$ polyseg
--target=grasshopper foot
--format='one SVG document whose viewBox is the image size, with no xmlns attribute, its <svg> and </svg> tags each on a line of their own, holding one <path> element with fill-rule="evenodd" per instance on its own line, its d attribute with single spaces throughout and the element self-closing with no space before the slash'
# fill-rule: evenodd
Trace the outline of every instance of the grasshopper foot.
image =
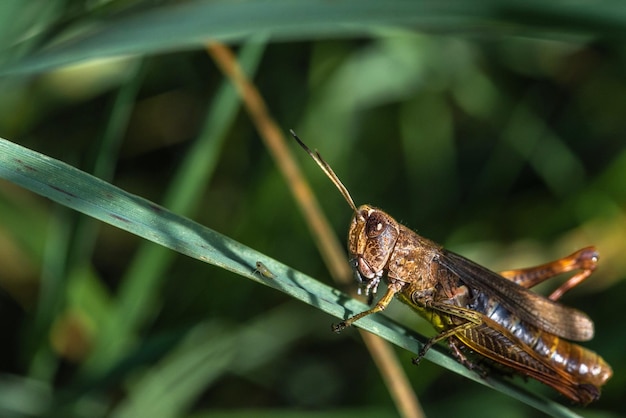
<svg viewBox="0 0 626 418">
<path fill-rule="evenodd" d="M 431 346 L 427 344 L 426 346 L 425 344 L 419 352 L 417 357 L 413 358 L 412 359 L 412 363 L 417 366 L 418 365 L 419 365 L 421 361 L 425 356 L 426 353 L 430 347 Z"/>
<path fill-rule="evenodd" d="M 343 321 L 335 324 L 333 324 L 331 326 L 331 330 L 334 332 L 338 334 L 342 332 L 342 331 L 350 325 Z"/>
</svg>

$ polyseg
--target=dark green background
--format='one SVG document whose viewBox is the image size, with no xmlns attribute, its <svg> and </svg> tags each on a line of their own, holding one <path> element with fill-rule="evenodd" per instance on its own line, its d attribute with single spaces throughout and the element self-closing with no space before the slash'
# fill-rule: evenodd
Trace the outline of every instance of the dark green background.
<svg viewBox="0 0 626 418">
<path fill-rule="evenodd" d="M 365 28 L 341 25 L 328 2 L 293 2 L 212 2 L 232 13 L 234 32 L 249 22 L 252 34 L 275 30 L 253 79 L 283 132 L 293 127 L 311 148 L 317 148 L 348 187 L 357 203 L 375 204 L 421 234 L 495 270 L 540 264 L 594 244 L 601 254 L 600 267 L 590 280 L 564 297 L 564 302 L 587 312 L 596 324 L 596 338 L 585 345 L 600 353 L 615 368 L 600 401 L 579 412 L 586 417 L 618 417 L 626 412 L 623 404 L 626 334 L 622 323 L 626 272 L 626 76 L 626 16 L 619 15 L 619 2 L 596 2 L 573 9 L 565 3 L 515 2 L 452 2 L 449 10 L 429 2 L 412 2 L 423 9 L 402 12 L 405 1 L 389 2 L 398 13 L 383 14 L 369 2 L 337 2 L 345 13 Z M 143 272 L 127 272 L 141 240 L 109 226 L 91 222 L 84 232 L 79 215 L 3 181 L 0 185 L 0 411 L 22 417 L 47 412 L 59 415 L 102 416 L 122 411 L 128 394 L 159 387 L 157 377 L 170 359 L 182 359 L 198 334 L 226 342 L 238 330 L 249 327 L 252 336 L 240 351 L 221 353 L 238 366 L 219 368 L 211 378 L 180 382 L 196 394 L 187 405 L 168 404 L 175 416 L 318 416 L 396 416 L 393 403 L 356 332 L 350 330 L 337 337 L 328 330 L 333 319 L 278 292 L 215 267 L 180 256 L 160 272 L 151 294 L 138 301 L 146 311 L 132 343 L 95 373 L 84 364 L 98 343 L 99 321 L 113 304 L 124 279 Z M 8 1 L 0 7 L 3 72 L 17 68 L 0 79 L 0 136 L 92 172 L 99 163 L 110 166 L 98 175 L 133 193 L 159 203 L 202 126 L 223 77 L 197 39 L 185 33 L 185 21 L 150 19 L 151 14 L 176 2 Z M 228 132 L 213 175 L 192 218 L 285 264 L 332 284 L 285 183 L 245 112 L 240 111 Z M 426 362 L 415 368 L 410 363 L 411 352 L 397 351 L 428 416 L 530 417 L 539 414 L 517 401 Z M 36 57 L 53 68 L 55 59 L 92 34 L 97 40 L 108 26 L 117 29 L 123 41 L 148 55 L 64 70 L 49 68 L 33 74 L 19 57 Z M 351 214 L 345 202 L 313 162 L 292 143 L 301 165 L 337 232 L 344 239 Z M 404 307 L 394 306 L 388 314 L 430 336 L 433 331 Z M 119 141 L 119 154 L 100 156 L 102 137 L 108 128 Z M 568 404 L 551 390 L 529 381 L 530 388 Z M 58 49 L 47 47 L 64 39 L 72 41 Z M 112 54 L 94 47 L 91 57 Z M 126 26 L 115 25 L 130 16 Z"/>
</svg>

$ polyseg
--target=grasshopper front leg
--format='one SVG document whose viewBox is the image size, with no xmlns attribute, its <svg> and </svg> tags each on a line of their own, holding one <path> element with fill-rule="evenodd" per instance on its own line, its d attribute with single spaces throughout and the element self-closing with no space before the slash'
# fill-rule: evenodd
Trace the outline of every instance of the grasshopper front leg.
<svg viewBox="0 0 626 418">
<path fill-rule="evenodd" d="M 401 291 L 404 286 L 404 282 L 396 281 L 389 283 L 387 291 L 383 297 L 377 302 L 375 306 L 370 309 L 357 314 L 343 321 L 331 326 L 332 332 L 339 333 L 351 325 L 356 321 L 366 316 L 383 311 L 393 299 L 394 296 Z"/>
</svg>

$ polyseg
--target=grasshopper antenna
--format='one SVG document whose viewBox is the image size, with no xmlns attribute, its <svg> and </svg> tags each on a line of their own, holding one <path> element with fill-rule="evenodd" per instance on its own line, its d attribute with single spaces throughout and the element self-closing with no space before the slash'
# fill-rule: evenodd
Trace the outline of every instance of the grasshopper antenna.
<svg viewBox="0 0 626 418">
<path fill-rule="evenodd" d="M 329 165 L 321 156 L 317 150 L 315 152 L 311 151 L 308 147 L 297 135 L 291 128 L 290 133 L 299 144 L 313 159 L 338 189 L 354 212 L 358 214 L 358 210 L 350 194 L 347 189 Z"/>
</svg>

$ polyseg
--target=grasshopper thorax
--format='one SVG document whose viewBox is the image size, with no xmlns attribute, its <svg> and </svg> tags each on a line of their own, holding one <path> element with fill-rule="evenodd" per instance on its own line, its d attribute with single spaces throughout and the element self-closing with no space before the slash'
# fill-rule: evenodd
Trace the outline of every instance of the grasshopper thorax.
<svg viewBox="0 0 626 418">
<path fill-rule="evenodd" d="M 380 280 L 387 269 L 386 267 L 400 233 L 400 226 L 391 216 L 379 209 L 366 205 L 362 205 L 357 210 L 351 222 L 348 234 L 348 248 L 350 256 L 350 262 L 354 269 L 356 278 L 361 286 L 359 290 L 364 289 L 366 294 L 375 294 Z"/>
</svg>

